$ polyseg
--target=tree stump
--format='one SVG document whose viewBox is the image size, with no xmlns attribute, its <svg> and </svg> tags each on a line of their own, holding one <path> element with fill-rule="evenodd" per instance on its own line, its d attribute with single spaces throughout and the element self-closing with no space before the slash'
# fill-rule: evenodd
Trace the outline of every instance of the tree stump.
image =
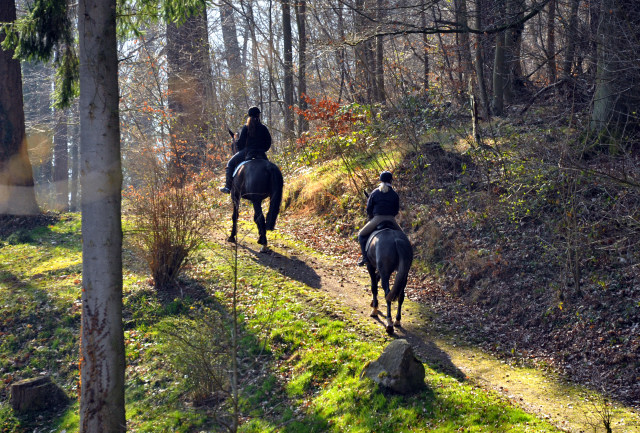
<svg viewBox="0 0 640 433">
<path fill-rule="evenodd" d="M 43 376 L 17 382 L 11 385 L 11 405 L 14 410 L 18 412 L 27 412 L 52 409 L 68 402 L 68 398 L 64 391 L 57 385 L 51 381 L 50 376 Z"/>
</svg>

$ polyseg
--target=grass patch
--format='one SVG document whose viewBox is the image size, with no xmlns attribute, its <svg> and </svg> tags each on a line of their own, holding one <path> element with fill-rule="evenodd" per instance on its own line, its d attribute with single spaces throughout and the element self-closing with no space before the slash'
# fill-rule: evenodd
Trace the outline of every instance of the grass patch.
<svg viewBox="0 0 640 433">
<path fill-rule="evenodd" d="M 239 347 L 240 392 L 239 396 L 240 432 L 407 431 L 451 431 L 462 428 L 466 431 L 555 431 L 552 427 L 514 408 L 496 396 L 427 368 L 428 391 L 405 397 L 390 395 L 369 381 L 358 378 L 365 363 L 378 357 L 389 340 L 374 323 L 362 323 L 325 294 L 280 274 L 277 269 L 264 266 L 250 249 L 239 249 L 238 305 L 241 320 Z M 79 327 L 80 322 L 79 283 L 68 284 L 67 269 L 78 267 L 79 248 L 72 243 L 79 241 L 77 216 L 71 214 L 50 227 L 29 233 L 29 243 L 4 244 L 1 250 L 0 287 L 3 303 L 0 327 L 3 337 L 0 347 L 0 366 L 3 382 L 0 386 L 0 426 L 2 432 L 22 433 L 46 426 L 51 431 L 76 431 L 78 421 L 78 403 L 73 401 L 64 411 L 33 418 L 16 416 L 8 406 L 8 387 L 15 380 L 48 373 L 71 395 L 76 395 Z M 189 370 L 178 371 L 175 362 L 197 362 L 197 353 L 192 360 L 175 357 L 177 348 L 167 340 L 168 328 L 177 323 L 192 324 L 198 337 L 206 337 L 210 332 L 197 332 L 205 312 L 214 310 L 228 321 L 231 298 L 233 251 L 229 247 L 211 243 L 202 247 L 192 273 L 193 280 L 183 281 L 173 298 L 160 297 L 149 286 L 147 277 L 126 264 L 124 298 L 128 430 L 134 432 L 174 432 L 219 431 L 230 421 L 227 390 L 223 384 L 218 399 L 198 400 L 193 393 L 194 378 L 185 377 Z M 228 333 L 225 325 L 220 325 L 221 332 Z"/>
</svg>

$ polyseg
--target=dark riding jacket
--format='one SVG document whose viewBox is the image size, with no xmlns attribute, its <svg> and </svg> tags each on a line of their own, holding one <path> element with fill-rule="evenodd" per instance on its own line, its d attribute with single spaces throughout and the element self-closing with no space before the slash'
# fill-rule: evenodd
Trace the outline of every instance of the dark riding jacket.
<svg viewBox="0 0 640 433">
<path fill-rule="evenodd" d="M 229 178 L 237 166 L 244 161 L 252 158 L 267 159 L 266 152 L 270 149 L 272 141 L 270 133 L 268 129 L 263 123 L 257 125 L 255 136 L 250 137 L 248 133 L 248 128 L 246 125 L 242 128 L 239 139 L 234 143 L 234 150 L 236 152 L 227 164 L 227 169 Z"/>
<path fill-rule="evenodd" d="M 370 219 L 377 215 L 392 216 L 396 216 L 399 212 L 399 196 L 390 186 L 388 191 L 384 193 L 378 188 L 372 191 L 368 199 L 366 211 L 369 218 Z"/>
<path fill-rule="evenodd" d="M 270 148 L 272 143 L 272 139 L 268 129 L 263 123 L 258 123 L 254 136 L 249 136 L 248 129 L 246 125 L 242 128 L 239 139 L 236 141 L 237 151 L 246 151 L 247 156 L 254 154 L 266 153 Z"/>
</svg>

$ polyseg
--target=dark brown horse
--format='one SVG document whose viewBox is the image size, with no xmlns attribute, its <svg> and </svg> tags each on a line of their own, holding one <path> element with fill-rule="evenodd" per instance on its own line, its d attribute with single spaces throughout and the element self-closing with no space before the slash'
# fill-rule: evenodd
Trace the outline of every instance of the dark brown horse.
<svg viewBox="0 0 640 433">
<path fill-rule="evenodd" d="M 394 327 L 401 327 L 401 307 L 404 300 L 408 275 L 413 259 L 413 249 L 407 237 L 402 230 L 385 229 L 381 231 L 373 233 L 367 253 L 368 260 L 367 267 L 371 281 L 371 288 L 373 299 L 371 305 L 373 309 L 370 317 L 377 317 L 379 313 L 377 296 L 378 292 L 378 282 L 380 282 L 384 291 L 387 308 L 386 316 L 387 320 L 386 332 L 391 336 L 394 332 Z M 391 318 L 391 303 L 397 300 L 398 304 L 395 323 Z M 393 287 L 389 287 L 391 273 L 396 272 Z"/>
<path fill-rule="evenodd" d="M 252 159 L 240 166 L 233 179 L 231 191 L 231 196 L 233 204 L 233 211 L 232 218 L 233 224 L 229 242 L 236 242 L 237 228 L 237 222 L 241 198 L 252 202 L 254 209 L 254 220 L 257 226 L 259 234 L 258 243 L 263 246 L 261 252 L 267 251 L 267 243 L 266 230 L 274 230 L 282 198 L 283 188 L 283 177 L 279 168 L 271 162 L 265 159 Z M 262 211 L 262 201 L 269 198 L 269 208 L 266 219 Z"/>
</svg>

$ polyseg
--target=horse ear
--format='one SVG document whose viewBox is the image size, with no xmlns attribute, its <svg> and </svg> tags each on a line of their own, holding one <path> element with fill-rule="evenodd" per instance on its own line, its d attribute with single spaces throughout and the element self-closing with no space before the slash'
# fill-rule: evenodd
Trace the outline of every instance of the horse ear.
<svg viewBox="0 0 640 433">
<path fill-rule="evenodd" d="M 228 131 L 232 139 L 235 138 L 233 131 L 229 128 L 228 127 Z"/>
<path fill-rule="evenodd" d="M 369 194 L 365 189 L 363 192 L 366 198 L 368 199 L 369 198 Z"/>
</svg>

